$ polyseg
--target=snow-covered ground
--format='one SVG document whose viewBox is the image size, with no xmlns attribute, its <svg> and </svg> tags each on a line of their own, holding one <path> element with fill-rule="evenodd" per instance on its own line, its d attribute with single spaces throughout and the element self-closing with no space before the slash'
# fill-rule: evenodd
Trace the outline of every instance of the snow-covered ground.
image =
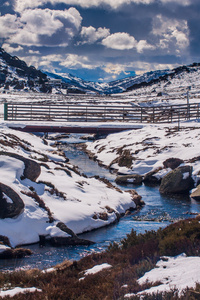
<svg viewBox="0 0 200 300">
<path fill-rule="evenodd" d="M 40 235 L 46 235 L 53 236 L 62 234 L 54 223 L 47 223 L 48 219 L 47 212 L 40 208 L 34 200 L 26 195 L 30 188 L 36 192 L 53 214 L 55 219 L 63 222 L 76 233 L 79 233 L 106 225 L 114 221 L 117 215 L 113 212 L 108 214 L 107 205 L 117 213 L 123 213 L 127 209 L 135 206 L 130 194 L 125 192 L 121 193 L 108 187 L 104 183 L 92 178 L 85 178 L 70 170 L 71 176 L 65 171 L 73 167 L 65 162 L 65 158 L 49 144 L 45 145 L 41 138 L 27 133 L 18 132 L 8 128 L 10 121 L 3 121 L 3 101 L 27 102 L 34 101 L 40 102 L 53 101 L 57 102 L 62 101 L 96 104 L 97 103 L 114 103 L 118 102 L 122 105 L 127 102 L 133 102 L 132 96 L 144 106 L 143 99 L 138 90 L 136 95 L 132 92 L 117 96 L 109 97 L 79 96 L 65 97 L 58 95 L 49 95 L 29 93 L 0 94 L 0 116 L 1 120 L 0 127 L 0 151 L 15 153 L 34 160 L 39 163 L 43 160 L 47 160 L 41 165 L 41 173 L 36 182 L 21 178 L 24 170 L 24 162 L 9 156 L 0 155 L 1 175 L 0 182 L 9 186 L 20 195 L 25 204 L 25 211 L 15 219 L 8 219 L 0 220 L 0 234 L 8 236 L 13 246 L 20 244 L 37 242 Z M 191 159 L 199 156 L 200 123 L 187 121 L 180 124 L 180 131 L 176 130 L 177 124 L 158 125 L 154 124 L 133 124 L 140 129 L 110 135 L 105 139 L 98 140 L 92 143 L 87 143 L 87 149 L 100 161 L 105 165 L 113 168 L 122 173 L 133 173 L 144 174 L 157 168 L 163 166 L 163 162 L 168 158 L 175 157 L 183 159 L 186 163 L 192 165 L 194 178 L 198 179 L 200 171 L 200 159 L 190 163 Z M 115 160 L 125 150 L 129 151 L 133 159 L 132 167 L 119 167 Z M 143 93 L 147 105 L 153 105 L 144 94 L 148 95 L 148 87 Z M 51 195 L 52 191 L 49 183 L 53 184 L 55 188 L 59 193 Z M 107 221 L 97 216 L 105 212 L 108 217 Z M 172 101 L 176 104 L 181 101 L 176 87 L 177 98 Z M 160 97 L 156 97 L 157 103 L 162 102 Z M 107 122 L 98 126 L 108 126 Z M 70 126 L 69 122 L 61 125 Z M 120 123 L 121 126 L 126 126 L 126 123 Z M 24 126 L 25 122 L 19 126 Z"/>
<path fill-rule="evenodd" d="M 8 290 L 0 290 L 0 297 L 4 298 L 4 297 L 8 296 L 13 297 L 18 294 L 21 293 L 31 293 L 29 292 L 33 293 L 37 291 L 37 292 L 41 292 L 43 291 L 34 287 L 30 288 L 25 288 L 18 287 Z"/>
<path fill-rule="evenodd" d="M 140 285 L 144 284 L 147 280 L 150 283 L 154 283 L 158 282 L 160 283 L 148 289 L 140 292 L 136 295 L 151 294 L 155 294 L 162 292 L 169 292 L 172 290 L 178 290 L 179 296 L 181 295 L 183 290 L 187 288 L 195 288 L 196 283 L 200 283 L 199 271 L 200 261 L 200 257 L 187 257 L 184 253 L 180 255 L 175 257 L 164 257 L 157 263 L 155 268 L 148 272 L 142 277 L 137 281 Z M 129 298 L 136 294 L 126 294 L 124 298 Z"/>
<path fill-rule="evenodd" d="M 34 243 L 39 241 L 39 235 L 52 236 L 67 236 L 67 234 L 61 231 L 55 226 L 58 221 L 63 222 L 76 233 L 81 233 L 96 228 L 102 227 L 115 221 L 118 214 L 124 213 L 127 209 L 136 207 L 130 194 L 126 192 L 120 192 L 115 189 L 110 188 L 104 183 L 94 178 L 86 178 L 76 173 L 71 164 L 66 162 L 66 158 L 54 147 L 45 144 L 41 138 L 32 134 L 24 133 L 9 129 L 5 125 L 0 125 L 0 149 L 1 153 L 0 158 L 1 173 L 0 182 L 12 188 L 21 198 L 25 204 L 24 212 L 15 218 L 0 219 L 0 234 L 7 236 L 10 240 L 12 246 L 23 244 Z M 41 173 L 35 182 L 22 177 L 25 166 L 23 162 L 15 157 L 4 155 L 8 152 L 17 154 L 29 159 L 32 159 L 40 164 L 41 162 Z M 35 191 L 52 213 L 55 220 L 53 223 L 49 223 L 47 211 L 40 207 L 36 201 L 29 195 L 31 191 Z M 106 219 L 100 217 L 102 213 L 107 215 Z M 109 213 L 108 205 L 114 211 Z"/>
<path fill-rule="evenodd" d="M 98 140 L 92 143 L 87 143 L 87 150 L 91 152 L 101 163 L 114 169 L 121 173 L 128 174 L 133 174 L 135 173 L 143 175 L 160 167 L 163 167 L 163 162 L 169 158 L 178 158 L 182 160 L 193 167 L 193 175 L 197 178 L 199 177 L 200 167 L 200 159 L 190 163 L 190 160 L 199 156 L 200 130 L 200 122 L 186 122 L 181 123 L 180 130 L 178 131 L 175 124 L 155 125 L 157 124 L 149 125 L 143 125 L 143 128 L 137 130 L 127 131 L 110 135 L 106 139 Z M 116 160 L 120 156 L 122 152 L 127 150 L 129 151 L 133 159 L 131 167 L 120 167 Z M 160 177 L 164 175 L 162 170 Z"/>
</svg>

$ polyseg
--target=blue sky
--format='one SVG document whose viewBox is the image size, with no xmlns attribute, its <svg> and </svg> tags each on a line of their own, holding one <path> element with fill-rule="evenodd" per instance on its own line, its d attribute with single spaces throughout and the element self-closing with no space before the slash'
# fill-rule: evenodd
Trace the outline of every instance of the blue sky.
<svg viewBox="0 0 200 300">
<path fill-rule="evenodd" d="M 28 65 L 32 65 L 37 68 L 62 75 L 69 73 L 86 80 L 104 82 L 110 81 L 154 70 L 172 68 L 178 65 L 189 64 L 195 62 L 200 62 L 200 18 L 200 0 L 69 0 L 0 0 L 0 36 L 1 46 L 12 55 L 16 55 L 26 61 Z"/>
</svg>

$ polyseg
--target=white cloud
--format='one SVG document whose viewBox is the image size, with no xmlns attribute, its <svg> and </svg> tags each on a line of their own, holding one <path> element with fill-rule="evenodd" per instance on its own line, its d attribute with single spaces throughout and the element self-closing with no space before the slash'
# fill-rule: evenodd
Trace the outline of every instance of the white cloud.
<svg viewBox="0 0 200 300">
<path fill-rule="evenodd" d="M 73 69 L 82 68 L 93 69 L 94 65 L 90 62 L 88 57 L 86 56 L 81 56 L 74 54 L 68 54 L 64 60 L 60 62 L 60 65 L 65 67 L 68 68 Z"/>
<path fill-rule="evenodd" d="M 83 40 L 82 44 L 87 43 L 91 44 L 94 43 L 99 40 L 105 38 L 110 35 L 110 30 L 104 27 L 105 28 L 100 27 L 97 29 L 91 26 L 89 27 L 82 27 L 81 33 L 81 37 Z"/>
<path fill-rule="evenodd" d="M 37 49 L 36 51 L 34 50 L 29 50 L 28 52 L 31 54 L 38 54 L 39 56 L 40 53 Z"/>
<path fill-rule="evenodd" d="M 175 3 L 181 5 L 186 6 L 192 4 L 192 0 L 176 0 Z M 169 3 L 173 3 L 174 5 L 174 0 L 161 0 L 161 2 L 165 4 Z"/>
<path fill-rule="evenodd" d="M 23 45 L 48 46 L 66 46 L 71 39 L 78 33 L 82 20 L 82 18 L 78 11 L 74 8 L 70 8 L 67 10 L 60 11 L 62 10 L 38 9 L 39 8 L 31 10 L 31 9 L 24 10 L 19 17 L 12 15 L 8 14 L 4 16 L 0 16 L 0 24 L 2 29 L 0 33 L 0 37 L 7 38 L 8 43 L 15 43 Z"/>
<path fill-rule="evenodd" d="M 104 5 L 106 5 L 114 9 L 116 9 L 123 5 L 128 5 L 132 3 L 139 4 L 146 4 L 144 5 L 152 4 L 157 2 L 157 0 L 33 0 L 15 0 L 15 9 L 17 12 L 21 12 L 24 10 L 28 8 L 33 8 L 40 7 L 45 4 L 50 3 L 54 5 L 61 3 L 68 5 L 76 5 L 80 6 L 84 8 L 97 7 Z M 181 6 L 186 6 L 190 4 L 192 4 L 192 0 L 176 0 L 176 4 L 183 5 Z M 174 0 L 160 0 L 162 4 L 174 3 Z"/>
<path fill-rule="evenodd" d="M 168 18 L 161 15 L 157 15 L 154 19 L 153 23 L 153 27 L 152 34 L 160 38 L 159 47 L 163 49 L 165 48 L 171 50 L 174 48 L 177 50 L 179 49 L 181 50 L 185 50 L 189 45 L 189 30 L 188 25 L 186 20 L 180 20 Z"/>
<path fill-rule="evenodd" d="M 43 5 L 47 3 L 50 3 L 54 5 L 57 4 L 61 3 L 69 5 L 77 5 L 86 8 L 94 7 L 98 7 L 102 5 L 106 5 L 112 8 L 116 9 L 120 7 L 121 5 L 126 4 L 136 3 L 137 4 L 149 4 L 154 2 L 157 0 L 33 0 L 15 0 L 15 9 L 17 12 L 21 12 L 26 9 L 29 8 L 41 7 Z"/>
<path fill-rule="evenodd" d="M 146 40 L 140 40 L 138 43 L 135 38 L 127 33 L 123 32 L 119 32 L 110 35 L 104 39 L 103 38 L 102 44 L 107 47 L 110 48 L 118 50 L 129 50 L 135 48 L 138 53 L 142 53 L 145 50 L 153 50 L 156 48 L 152 45 L 148 44 Z"/>
<path fill-rule="evenodd" d="M 12 34 L 16 33 L 16 31 L 20 26 L 21 25 L 19 20 L 17 16 L 18 15 L 7 14 L 3 16 L 0 16 L 0 38 L 5 38 L 11 35 Z"/>
<path fill-rule="evenodd" d="M 140 53 L 141 53 L 145 50 L 154 50 L 155 48 L 155 46 L 148 44 L 146 40 L 140 40 L 137 45 L 136 48 L 137 48 L 137 52 Z"/>
<path fill-rule="evenodd" d="M 110 48 L 120 50 L 132 49 L 132 48 L 136 47 L 137 43 L 137 42 L 134 37 L 129 35 L 128 33 L 123 32 L 120 32 L 112 34 L 104 39 L 103 38 L 102 44 L 107 47 Z"/>
<path fill-rule="evenodd" d="M 24 47 L 19 46 L 17 47 L 13 47 L 10 45 L 6 43 L 5 42 L 2 46 L 2 47 L 5 51 L 9 53 L 18 52 L 24 49 L 22 48 Z"/>
<path fill-rule="evenodd" d="M 125 65 L 117 64 L 108 63 L 107 65 L 103 67 L 103 69 L 106 73 L 111 74 L 112 74 L 112 78 L 113 80 L 116 79 L 117 75 L 122 74 L 120 73 L 124 73 L 126 75 L 130 74 L 126 72 L 125 69 L 126 68 Z"/>
</svg>

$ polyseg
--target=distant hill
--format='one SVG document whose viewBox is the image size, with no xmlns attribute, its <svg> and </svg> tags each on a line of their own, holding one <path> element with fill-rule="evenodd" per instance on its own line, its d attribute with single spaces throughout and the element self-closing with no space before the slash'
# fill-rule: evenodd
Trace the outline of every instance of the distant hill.
<svg viewBox="0 0 200 300">
<path fill-rule="evenodd" d="M 160 70 L 148 72 L 142 75 L 138 75 L 106 83 L 98 83 L 87 81 L 67 73 L 63 76 L 38 70 L 33 66 L 27 66 L 27 64 L 16 56 L 12 56 L 5 51 L 4 49 L 0 48 L 0 91 L 9 90 L 19 90 L 40 92 L 49 93 L 87 93 L 110 94 L 114 94 L 128 92 L 143 88 L 163 84 L 170 84 L 172 80 L 179 80 L 180 78 L 187 81 L 188 75 L 190 78 L 188 84 L 195 80 L 195 75 L 200 72 L 200 63 L 194 63 L 188 66 L 181 66 L 171 70 Z"/>
</svg>

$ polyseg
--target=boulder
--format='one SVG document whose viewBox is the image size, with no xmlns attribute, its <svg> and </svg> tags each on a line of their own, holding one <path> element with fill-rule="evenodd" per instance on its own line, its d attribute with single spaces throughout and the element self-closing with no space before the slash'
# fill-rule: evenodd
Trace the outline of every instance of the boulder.
<svg viewBox="0 0 200 300">
<path fill-rule="evenodd" d="M 123 175 L 117 176 L 115 180 L 117 184 L 129 184 L 131 183 L 137 185 L 142 184 L 143 178 L 141 175 L 137 174 L 134 174 L 130 175 Z"/>
<path fill-rule="evenodd" d="M 170 158 L 168 159 L 163 162 L 164 168 L 171 168 L 173 170 L 178 167 L 181 166 L 179 165 L 185 162 L 181 159 L 177 158 Z"/>
<path fill-rule="evenodd" d="M 144 177 L 143 180 L 144 183 L 147 184 L 151 185 L 151 184 L 155 185 L 156 184 L 160 184 L 161 180 L 161 178 L 157 176 L 156 178 L 156 176 L 157 172 L 163 169 L 161 168 L 157 168 L 157 169 L 147 173 Z"/>
<path fill-rule="evenodd" d="M 23 212 L 24 208 L 24 202 L 16 192 L 8 186 L 2 183 L 0 183 L 0 217 L 1 219 L 8 218 L 14 218 L 21 214 Z M 7 196 L 12 200 L 12 203 L 8 203 L 3 195 L 3 193 Z"/>
<path fill-rule="evenodd" d="M 190 197 L 194 199 L 199 201 L 200 199 L 200 185 L 198 185 L 196 189 L 191 193 Z"/>
<path fill-rule="evenodd" d="M 24 171 L 24 177 L 31 180 L 31 181 L 35 181 L 39 176 L 41 172 L 41 168 L 39 164 L 36 162 L 30 159 L 24 157 L 20 155 L 13 153 L 6 152 L 2 151 L 0 151 L 0 155 L 4 155 L 12 157 L 22 161 L 22 163 L 23 161 L 25 166 Z"/>
<path fill-rule="evenodd" d="M 13 249 L 7 246 L 1 245 L 0 246 L 0 259 L 10 259 L 15 258 L 13 259 L 19 258 L 23 258 L 23 257 L 32 255 L 32 251 L 29 249 L 19 248 Z"/>
<path fill-rule="evenodd" d="M 58 222 L 56 226 L 57 227 L 62 231 L 72 236 L 62 237 L 59 236 L 51 237 L 49 241 L 53 246 L 57 246 L 80 245 L 91 245 L 95 243 L 89 240 L 81 239 L 69 228 L 62 222 Z"/>
<path fill-rule="evenodd" d="M 164 194 L 173 193 L 182 193 L 189 192 L 194 186 L 194 182 L 192 178 L 192 167 L 190 166 L 183 166 L 175 169 L 170 172 L 162 178 L 161 184 L 159 189 L 160 193 Z"/>
</svg>

